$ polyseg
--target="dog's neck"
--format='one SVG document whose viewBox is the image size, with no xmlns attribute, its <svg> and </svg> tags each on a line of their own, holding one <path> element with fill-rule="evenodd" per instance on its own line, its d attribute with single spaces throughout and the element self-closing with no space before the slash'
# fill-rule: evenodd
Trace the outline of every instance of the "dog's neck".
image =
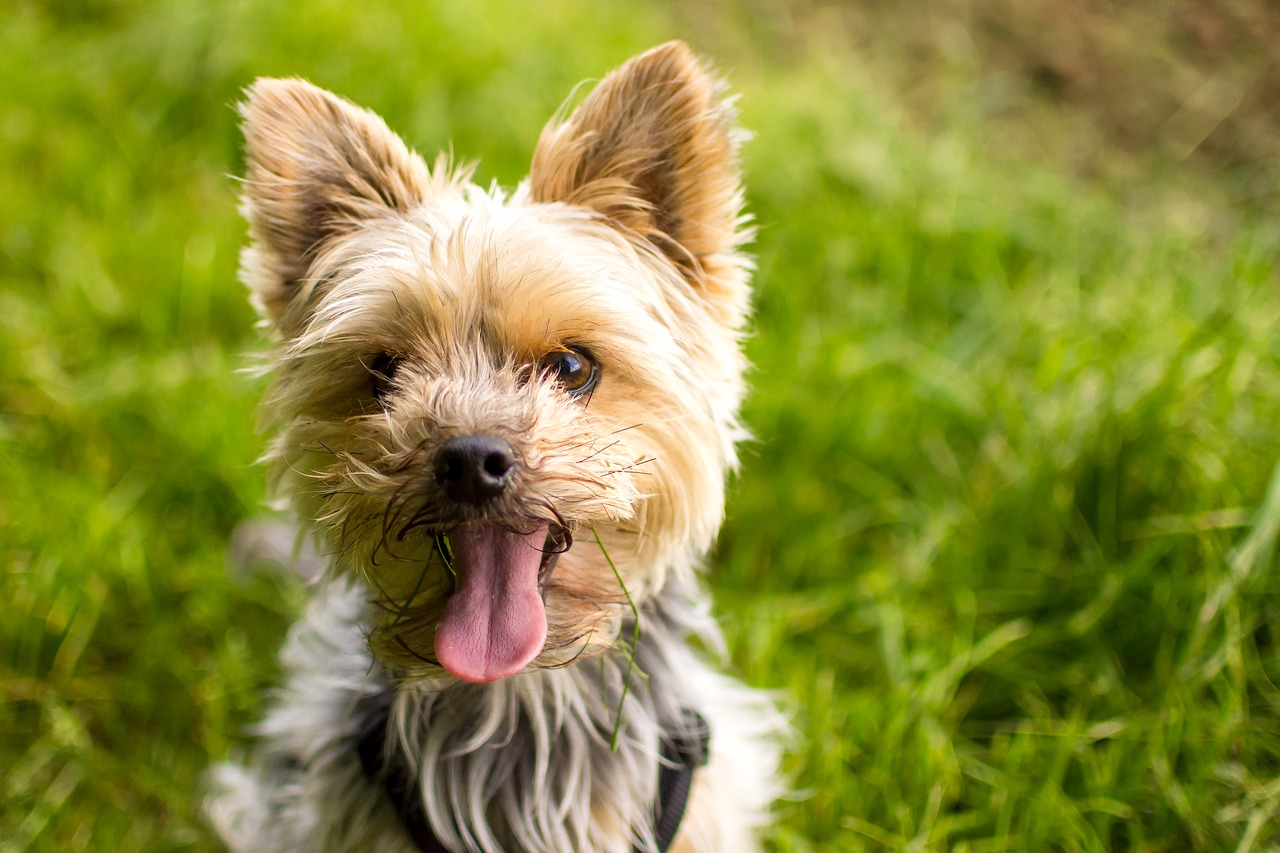
<svg viewBox="0 0 1280 853">
<path fill-rule="evenodd" d="M 486 685 L 420 681 L 386 689 L 383 700 L 387 717 L 383 767 L 399 762 L 421 787 L 421 815 L 441 844 L 454 849 L 657 849 L 653 812 L 659 792 L 660 756 L 674 738 L 696 740 L 697 680 L 684 671 L 695 665 L 688 643 L 693 636 L 714 649 L 720 642 L 714 623 L 692 604 L 691 581 L 675 580 L 643 606 L 634 670 L 624 648 L 557 669 L 538 670 Z M 624 624 L 620 636 L 631 637 L 633 625 Z"/>
</svg>

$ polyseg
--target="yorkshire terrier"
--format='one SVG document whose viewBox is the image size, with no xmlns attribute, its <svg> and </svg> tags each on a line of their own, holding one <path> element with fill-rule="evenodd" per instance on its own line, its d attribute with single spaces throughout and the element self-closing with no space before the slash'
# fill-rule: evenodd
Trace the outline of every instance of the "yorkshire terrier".
<svg viewBox="0 0 1280 853">
<path fill-rule="evenodd" d="M 440 157 L 430 168 L 374 114 L 298 79 L 259 79 L 241 107 L 247 162 L 243 204 L 251 238 L 241 274 L 277 344 L 266 411 L 275 432 L 269 453 L 278 487 L 320 542 L 325 564 L 318 591 L 281 652 L 286 680 L 256 732 L 261 739 L 251 762 L 215 768 L 206 812 L 234 851 L 749 851 L 782 788 L 778 764 L 784 722 L 770 697 L 728 678 L 707 661 L 724 653 L 698 571 L 722 521 L 726 475 L 735 469 L 745 362 L 741 351 L 751 272 L 737 152 L 742 136 L 724 86 L 678 41 L 635 57 L 607 76 L 573 112 L 555 116 L 540 135 L 528 177 L 511 194 L 470 184 L 471 171 Z"/>
</svg>

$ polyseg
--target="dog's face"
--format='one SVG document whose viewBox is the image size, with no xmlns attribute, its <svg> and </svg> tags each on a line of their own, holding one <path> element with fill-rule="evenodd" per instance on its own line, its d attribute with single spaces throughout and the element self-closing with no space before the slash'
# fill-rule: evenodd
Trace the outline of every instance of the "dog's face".
<svg viewBox="0 0 1280 853">
<path fill-rule="evenodd" d="M 299 80 L 259 80 L 243 108 L 248 164 L 244 203 L 253 241 L 244 256 L 244 279 L 281 341 L 268 411 L 277 432 L 271 455 L 298 511 L 319 524 L 342 570 L 360 572 L 374 592 L 376 616 L 370 639 L 373 652 L 403 678 L 450 674 L 477 683 L 510 676 L 530 665 L 557 665 L 612 644 L 628 595 L 637 602 L 661 587 L 669 571 L 686 571 L 710 543 L 721 520 L 725 474 L 734 464 L 743 363 L 738 342 L 748 299 L 733 115 L 720 87 L 677 42 L 635 58 L 607 77 L 567 120 L 549 123 L 537 147 L 529 178 L 509 197 L 474 186 L 442 158 L 430 169 L 372 114 Z"/>
</svg>

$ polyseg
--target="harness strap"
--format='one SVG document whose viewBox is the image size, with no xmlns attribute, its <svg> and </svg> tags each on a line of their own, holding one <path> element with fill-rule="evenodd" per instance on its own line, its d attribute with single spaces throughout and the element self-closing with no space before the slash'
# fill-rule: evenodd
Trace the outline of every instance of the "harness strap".
<svg viewBox="0 0 1280 853">
<path fill-rule="evenodd" d="M 376 782 L 380 780 L 408 834 L 422 853 L 450 853 L 433 833 L 425 814 L 411 768 L 399 750 L 394 750 L 389 766 L 384 760 L 390 706 L 385 694 L 364 701 L 377 706 L 367 714 L 356 745 L 362 767 L 367 777 Z M 691 791 L 694 771 L 708 762 L 710 734 L 706 720 L 694 709 L 682 709 L 681 731 L 689 734 L 671 733 L 663 739 L 658 784 L 658 795 L 653 808 L 654 835 L 659 853 L 668 851 L 681 824 Z M 643 853 L 637 846 L 634 853 Z"/>
<path fill-rule="evenodd" d="M 451 853 L 438 839 L 430 828 L 408 766 L 397 750 L 389 767 L 384 766 L 384 744 L 386 740 L 389 715 L 389 703 L 381 702 L 378 708 L 368 717 L 357 744 L 357 748 L 362 767 L 367 777 L 375 781 L 381 778 L 386 792 L 411 839 L 423 853 Z"/>
<path fill-rule="evenodd" d="M 682 711 L 682 728 L 688 735 L 674 734 L 664 739 L 661 753 L 664 760 L 659 769 L 659 792 L 654 807 L 654 831 L 659 853 L 666 853 L 674 840 L 685 812 L 692 786 L 694 770 L 707 764 L 709 757 L 710 734 L 707 722 L 697 711 L 685 707 Z"/>
</svg>

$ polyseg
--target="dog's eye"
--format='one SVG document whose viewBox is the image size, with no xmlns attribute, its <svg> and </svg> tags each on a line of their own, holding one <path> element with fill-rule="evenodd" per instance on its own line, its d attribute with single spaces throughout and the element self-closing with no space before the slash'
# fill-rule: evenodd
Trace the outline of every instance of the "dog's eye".
<svg viewBox="0 0 1280 853">
<path fill-rule="evenodd" d="M 540 362 L 540 367 L 543 373 L 553 378 L 568 392 L 576 396 L 589 392 L 595 385 L 598 379 L 599 371 L 596 365 L 585 351 L 579 348 L 568 348 L 547 353 Z"/>
<path fill-rule="evenodd" d="M 368 365 L 371 379 L 372 392 L 376 400 L 382 401 L 389 392 L 396 372 L 402 360 L 398 357 L 384 352 L 374 357 Z"/>
</svg>

